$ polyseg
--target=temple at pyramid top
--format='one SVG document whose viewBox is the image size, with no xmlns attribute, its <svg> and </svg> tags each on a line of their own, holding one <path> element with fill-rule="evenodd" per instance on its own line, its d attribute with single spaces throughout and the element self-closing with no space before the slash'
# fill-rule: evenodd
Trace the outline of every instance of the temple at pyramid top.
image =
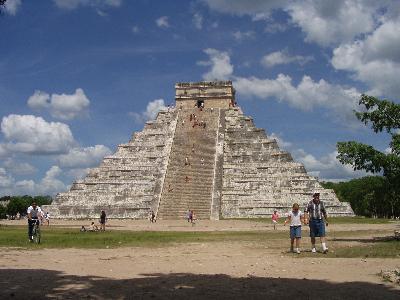
<svg viewBox="0 0 400 300">
<path fill-rule="evenodd" d="M 90 170 L 84 179 L 75 181 L 68 192 L 58 194 L 52 205 L 43 208 L 56 218 L 97 218 L 101 210 L 105 210 L 109 218 L 147 218 L 152 210 L 159 219 L 180 219 L 185 217 L 188 210 L 193 210 L 199 219 L 244 218 L 270 217 L 274 210 L 284 215 L 295 201 L 304 207 L 311 199 L 314 191 L 320 192 L 320 198 L 324 201 L 329 215 L 354 215 L 350 205 L 339 201 L 332 190 L 323 188 L 316 178 L 309 175 L 303 165 L 295 161 L 289 153 L 280 149 L 275 139 L 269 138 L 265 130 L 256 127 L 251 117 L 244 115 L 240 107 L 236 106 L 235 91 L 231 81 L 216 81 L 214 82 L 176 83 L 176 106 L 159 112 L 155 120 L 146 122 L 142 131 L 134 133 L 127 143 L 118 145 L 114 154 L 105 157 L 99 166 Z"/>
<path fill-rule="evenodd" d="M 216 81 L 214 82 L 178 83 L 175 84 L 175 88 L 176 94 L 175 98 L 177 106 L 183 108 L 188 109 L 192 108 L 196 105 L 199 106 L 204 102 L 204 107 L 226 109 L 233 106 L 235 102 L 235 91 L 231 81 Z"/>
</svg>

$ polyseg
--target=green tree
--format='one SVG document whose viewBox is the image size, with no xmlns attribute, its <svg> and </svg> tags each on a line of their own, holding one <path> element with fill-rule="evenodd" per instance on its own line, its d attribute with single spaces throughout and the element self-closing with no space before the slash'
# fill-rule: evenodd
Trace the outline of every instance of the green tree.
<svg viewBox="0 0 400 300">
<path fill-rule="evenodd" d="M 6 207 L 0 203 L 0 219 L 5 219 L 6 217 Z"/>
<path fill-rule="evenodd" d="M 26 201 L 21 197 L 15 196 L 17 197 L 11 197 L 11 199 L 6 208 L 6 210 L 7 214 L 11 217 L 15 217 L 16 216 L 18 212 L 22 215 L 24 215 L 26 212 L 27 208 Z"/>
<path fill-rule="evenodd" d="M 382 174 L 387 181 L 386 188 L 386 196 L 383 203 L 379 204 L 390 210 L 387 215 L 391 217 L 398 216 L 396 209 L 400 203 L 400 131 L 400 105 L 387 100 L 381 100 L 371 96 L 366 95 L 362 95 L 359 104 L 365 107 L 365 111 L 359 112 L 355 112 L 356 117 L 367 125 L 370 124 L 375 133 L 379 133 L 383 131 L 391 135 L 391 143 L 390 141 L 391 153 L 386 153 L 382 152 L 369 145 L 354 141 L 342 142 L 337 142 L 338 155 L 337 157 L 341 163 L 351 165 L 356 170 L 365 170 L 372 173 Z"/>
</svg>

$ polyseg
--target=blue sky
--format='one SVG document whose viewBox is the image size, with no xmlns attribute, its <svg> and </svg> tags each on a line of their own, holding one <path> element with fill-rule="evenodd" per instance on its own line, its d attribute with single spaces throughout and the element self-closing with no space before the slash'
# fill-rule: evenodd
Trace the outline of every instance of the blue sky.
<svg viewBox="0 0 400 300">
<path fill-rule="evenodd" d="M 145 121 L 154 118 L 158 110 L 174 102 L 174 82 L 210 80 L 232 80 L 237 91 L 237 100 L 244 113 L 253 117 L 256 125 L 262 128 L 298 161 L 303 163 L 310 174 L 326 180 L 345 180 L 366 175 L 340 164 L 335 158 L 336 141 L 356 140 L 371 144 L 383 151 L 388 151 L 388 136 L 374 134 L 354 118 L 353 113 L 362 92 L 399 102 L 400 86 L 400 2 L 363 0 L 329 1 L 195 0 L 191 1 L 123 0 L 8 0 L 0 16 L 1 39 L 0 74 L 0 195 L 15 194 L 53 194 L 67 190 L 73 180 L 83 177 L 88 169 L 99 164 L 104 156 L 114 152 L 118 144 L 127 142 L 134 131 L 141 131 Z"/>
</svg>

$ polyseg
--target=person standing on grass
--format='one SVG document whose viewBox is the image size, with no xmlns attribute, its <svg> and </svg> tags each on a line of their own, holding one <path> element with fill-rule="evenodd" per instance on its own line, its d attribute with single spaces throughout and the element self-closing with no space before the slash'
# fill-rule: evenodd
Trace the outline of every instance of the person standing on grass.
<svg viewBox="0 0 400 300">
<path fill-rule="evenodd" d="M 301 225 L 304 221 L 304 217 L 303 213 L 299 210 L 299 204 L 295 203 L 294 203 L 292 207 L 292 209 L 288 214 L 284 224 L 285 226 L 290 220 L 290 236 L 291 242 L 290 251 L 295 253 L 300 254 L 301 229 Z M 296 241 L 296 248 L 294 251 L 294 241 Z"/>
<path fill-rule="evenodd" d="M 313 200 L 308 203 L 305 210 L 305 220 L 308 221 L 310 229 L 310 233 L 312 248 L 312 253 L 316 253 L 316 247 L 315 245 L 316 237 L 320 237 L 320 239 L 322 246 L 323 253 L 326 254 L 328 251 L 328 247 L 326 246 L 325 231 L 325 226 L 329 226 L 328 225 L 327 215 L 324 203 L 320 199 L 320 192 L 313 192 Z"/>
<path fill-rule="evenodd" d="M 278 222 L 279 218 L 279 216 L 276 209 L 275 211 L 274 209 L 274 213 L 272 215 L 272 221 L 274 228 L 274 230 L 276 230 L 276 226 Z"/>
<path fill-rule="evenodd" d="M 101 211 L 100 220 L 100 231 L 105 231 L 106 215 L 105 211 L 103 210 Z"/>
</svg>

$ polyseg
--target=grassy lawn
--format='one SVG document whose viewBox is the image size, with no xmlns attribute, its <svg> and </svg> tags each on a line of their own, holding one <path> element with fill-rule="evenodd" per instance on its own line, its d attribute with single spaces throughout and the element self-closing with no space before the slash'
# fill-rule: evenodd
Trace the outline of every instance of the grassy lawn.
<svg viewBox="0 0 400 300">
<path fill-rule="evenodd" d="M 110 230 L 105 232 L 88 232 L 80 233 L 79 229 L 61 228 L 50 227 L 50 228 L 42 227 L 42 242 L 39 246 L 28 242 L 26 226 L 0 226 L 0 247 L 19 247 L 31 249 L 42 248 L 103 248 L 130 247 L 160 247 L 170 245 L 174 243 L 218 242 L 239 241 L 250 241 L 282 239 L 287 236 L 286 232 L 262 232 L 258 231 L 254 232 L 197 232 L 133 231 Z"/>
<path fill-rule="evenodd" d="M 400 222 L 389 219 L 378 218 L 378 219 L 374 218 L 358 217 L 359 216 L 353 217 L 330 217 L 330 219 L 328 215 L 330 225 L 331 224 L 387 224 L 395 222 Z M 269 218 L 236 218 L 234 219 L 224 219 L 227 220 L 237 220 L 255 222 L 264 222 L 271 223 L 271 219 Z M 284 219 L 285 219 L 284 216 L 280 218 L 280 223 L 283 223 Z"/>
<path fill-rule="evenodd" d="M 356 257 L 369 258 L 391 258 L 400 257 L 400 241 L 390 240 L 391 241 L 377 242 L 371 242 L 364 245 L 348 247 L 344 247 L 336 249 L 333 253 L 329 253 L 327 257 L 335 257 L 352 258 Z"/>
</svg>

